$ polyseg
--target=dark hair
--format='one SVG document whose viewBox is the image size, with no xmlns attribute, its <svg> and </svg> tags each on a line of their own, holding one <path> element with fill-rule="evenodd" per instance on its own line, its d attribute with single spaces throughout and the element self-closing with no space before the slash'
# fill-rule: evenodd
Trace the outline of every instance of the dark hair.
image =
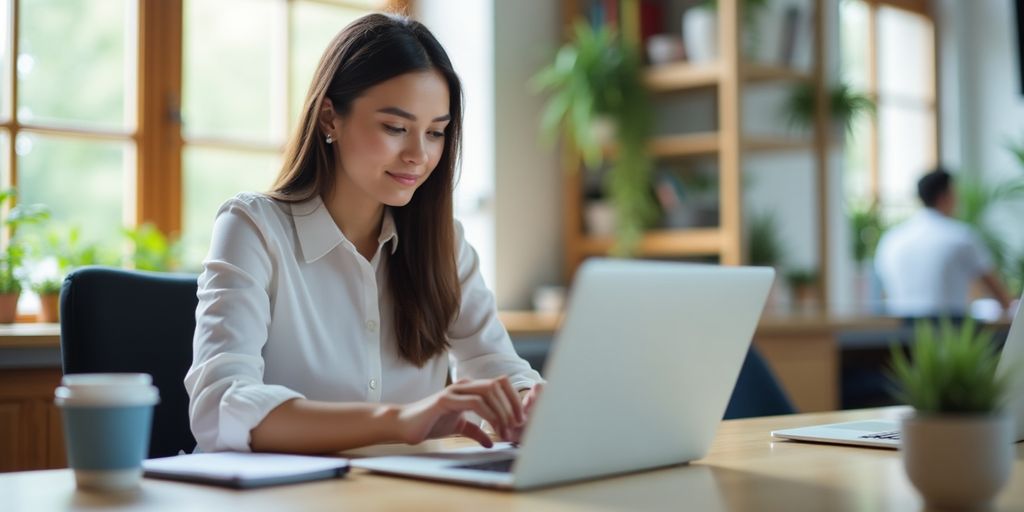
<svg viewBox="0 0 1024 512">
<path fill-rule="evenodd" d="M 297 129 L 287 145 L 283 166 L 270 192 L 271 197 L 286 202 L 300 202 L 317 195 L 327 196 L 332 192 L 335 181 L 335 157 L 318 128 L 318 117 L 325 97 L 330 99 L 337 114 L 348 115 L 354 100 L 371 87 L 405 73 L 434 70 L 441 74 L 448 85 L 451 119 L 445 130 L 444 149 L 436 167 L 406 205 L 392 209 L 399 240 L 394 254 L 389 257 L 387 283 L 393 297 L 395 330 L 401 357 L 419 367 L 448 348 L 447 331 L 461 305 L 461 293 L 456 264 L 453 207 L 453 189 L 461 142 L 462 94 L 460 82 L 445 51 L 425 26 L 404 16 L 392 14 L 370 14 L 356 20 L 343 29 L 331 42 L 321 58 L 306 97 Z"/>
<path fill-rule="evenodd" d="M 919 196 L 924 205 L 931 208 L 936 206 L 939 199 L 951 189 L 953 179 L 950 173 L 941 168 L 932 171 L 924 175 L 918 182 L 917 187 Z"/>
</svg>

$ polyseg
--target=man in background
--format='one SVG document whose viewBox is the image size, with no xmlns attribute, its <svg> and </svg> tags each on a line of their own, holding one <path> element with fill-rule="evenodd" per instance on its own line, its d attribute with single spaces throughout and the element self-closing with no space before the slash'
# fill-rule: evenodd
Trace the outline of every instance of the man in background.
<svg viewBox="0 0 1024 512">
<path fill-rule="evenodd" d="M 904 318 L 938 317 L 943 316 L 961 320 L 969 313 L 968 302 L 971 285 L 980 280 L 1006 311 L 1011 303 L 1008 293 L 996 274 L 992 257 L 980 237 L 969 225 L 953 218 L 956 202 L 952 176 L 941 168 L 923 176 L 918 183 L 918 194 L 925 207 L 903 223 L 888 230 L 882 237 L 877 248 L 875 266 L 886 296 L 887 313 Z"/>
</svg>

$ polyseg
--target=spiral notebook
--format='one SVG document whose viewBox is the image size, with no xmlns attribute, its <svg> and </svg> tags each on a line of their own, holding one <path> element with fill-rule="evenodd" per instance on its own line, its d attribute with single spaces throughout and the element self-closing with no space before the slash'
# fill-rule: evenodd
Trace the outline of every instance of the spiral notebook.
<svg viewBox="0 0 1024 512">
<path fill-rule="evenodd" d="M 303 482 L 341 477 L 349 470 L 349 460 L 344 458 L 258 453 L 217 452 L 211 453 L 188 454 L 163 458 L 150 459 L 143 461 L 144 476 L 152 478 L 174 480 L 242 489 Z"/>
</svg>

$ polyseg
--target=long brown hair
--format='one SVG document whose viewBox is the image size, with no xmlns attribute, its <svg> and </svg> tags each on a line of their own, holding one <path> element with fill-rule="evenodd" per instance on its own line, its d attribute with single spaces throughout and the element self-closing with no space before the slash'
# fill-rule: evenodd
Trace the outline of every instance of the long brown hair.
<svg viewBox="0 0 1024 512">
<path fill-rule="evenodd" d="M 456 263 L 453 205 L 455 171 L 460 151 L 462 125 L 462 94 L 460 82 L 445 51 L 425 26 L 406 17 L 392 14 L 370 14 L 351 23 L 334 38 L 321 58 L 306 97 L 297 129 L 288 143 L 282 168 L 269 195 L 284 202 L 306 201 L 315 195 L 328 196 L 336 183 L 334 155 L 318 128 L 318 117 L 325 97 L 330 99 L 337 113 L 344 116 L 349 113 L 354 100 L 370 87 L 405 73 L 436 69 L 444 78 L 449 90 L 451 119 L 446 128 L 443 153 L 431 175 L 419 188 L 407 205 L 392 209 L 399 240 L 396 251 L 389 259 L 387 282 L 393 298 L 395 331 L 401 357 L 419 367 L 448 348 L 447 330 L 460 308 L 461 292 Z"/>
</svg>

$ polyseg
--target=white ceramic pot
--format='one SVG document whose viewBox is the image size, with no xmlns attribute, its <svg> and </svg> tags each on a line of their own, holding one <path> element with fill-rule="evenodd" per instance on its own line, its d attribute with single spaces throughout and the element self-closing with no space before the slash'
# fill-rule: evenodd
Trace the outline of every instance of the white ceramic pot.
<svg viewBox="0 0 1024 512">
<path fill-rule="evenodd" d="M 649 62 L 653 65 L 661 65 L 684 59 L 684 44 L 682 40 L 678 35 L 672 34 L 654 34 L 647 39 L 646 45 L 646 49 Z"/>
<path fill-rule="evenodd" d="M 609 201 L 601 200 L 593 200 L 586 203 L 584 214 L 586 230 L 588 234 L 596 236 L 610 236 L 614 235 L 617 223 L 616 219 L 617 215 L 614 207 Z"/>
<path fill-rule="evenodd" d="M 1008 481 L 1012 467 L 1015 450 L 1013 443 L 1013 423 L 1009 415 L 964 415 L 912 416 L 902 421 L 902 453 L 905 470 L 910 480 L 922 496 L 928 507 L 944 509 L 986 508 Z"/>
<path fill-rule="evenodd" d="M 707 7 L 696 6 L 685 10 L 683 17 L 683 38 L 687 58 L 690 62 L 701 63 L 715 61 L 718 56 L 718 28 L 717 11 Z"/>
</svg>

